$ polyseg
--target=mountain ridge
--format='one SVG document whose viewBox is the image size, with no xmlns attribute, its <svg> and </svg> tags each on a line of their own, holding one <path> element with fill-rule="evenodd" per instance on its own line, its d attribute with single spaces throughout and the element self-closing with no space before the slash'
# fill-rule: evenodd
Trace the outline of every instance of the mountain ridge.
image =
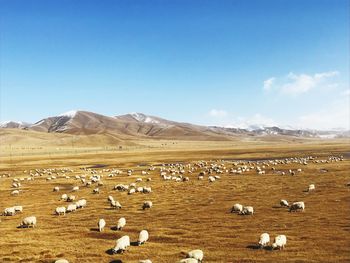
<svg viewBox="0 0 350 263">
<path fill-rule="evenodd" d="M 266 127 L 260 126 L 252 130 L 240 128 L 229 128 L 217 126 L 207 126 L 169 120 L 159 117 L 137 112 L 113 116 L 107 116 L 92 112 L 80 110 L 75 110 L 54 116 L 48 117 L 40 120 L 33 124 L 10 121 L 0 124 L 0 128 L 11 128 L 26 129 L 35 131 L 53 133 L 64 133 L 80 135 L 103 134 L 104 133 L 116 136 L 120 139 L 130 139 L 134 137 L 145 138 L 176 139 L 195 139 L 204 140 L 208 139 L 223 140 L 230 140 L 231 137 L 242 136 L 287 136 L 315 138 L 326 138 L 349 137 L 350 131 L 321 131 L 301 129 L 286 129 L 276 126 Z"/>
</svg>

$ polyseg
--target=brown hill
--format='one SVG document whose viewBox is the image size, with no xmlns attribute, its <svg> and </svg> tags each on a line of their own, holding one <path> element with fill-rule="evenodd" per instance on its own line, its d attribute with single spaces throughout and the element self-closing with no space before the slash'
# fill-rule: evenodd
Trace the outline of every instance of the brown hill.
<svg viewBox="0 0 350 263">
<path fill-rule="evenodd" d="M 12 128 L 25 129 L 48 133 L 59 133 L 77 135 L 98 135 L 103 134 L 121 140 L 136 140 L 153 139 L 176 140 L 197 140 L 201 141 L 206 140 L 216 141 L 223 140 L 234 140 L 238 138 L 263 137 L 272 137 L 281 138 L 285 137 L 316 138 L 332 138 L 349 137 L 349 131 L 318 131 L 302 130 L 284 129 L 277 127 L 260 127 L 250 130 L 235 128 L 227 128 L 212 126 L 204 126 L 187 123 L 171 121 L 161 118 L 140 113 L 134 113 L 110 117 L 95 113 L 86 111 L 71 111 L 64 114 L 43 119 L 31 125 L 22 123 L 11 122 L 7 122 L 1 125 L 0 128 Z"/>
<path fill-rule="evenodd" d="M 34 124 L 28 128 L 30 130 L 53 133 L 52 132 L 81 135 L 102 134 L 110 134 L 116 136 L 121 139 L 131 139 L 135 137 L 142 139 L 152 138 L 169 139 L 208 140 L 230 140 L 230 135 L 213 130 L 209 127 L 170 121 L 157 117 L 145 115 L 139 113 L 110 117 L 86 111 L 78 111 L 69 114 L 46 118 Z"/>
</svg>

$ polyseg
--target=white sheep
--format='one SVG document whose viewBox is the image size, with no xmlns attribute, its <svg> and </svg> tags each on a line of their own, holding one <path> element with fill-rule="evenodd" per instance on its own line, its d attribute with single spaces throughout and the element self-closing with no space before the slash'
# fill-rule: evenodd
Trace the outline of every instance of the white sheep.
<svg viewBox="0 0 350 263">
<path fill-rule="evenodd" d="M 114 200 L 113 196 L 108 196 L 108 201 L 110 202 Z"/>
<path fill-rule="evenodd" d="M 19 190 L 15 190 L 11 192 L 11 195 L 19 195 L 20 191 L 19 193 Z"/>
<path fill-rule="evenodd" d="M 123 226 L 124 228 L 126 224 L 126 219 L 123 217 L 119 219 L 117 225 L 117 230 L 122 230 Z"/>
<path fill-rule="evenodd" d="M 67 214 L 68 212 L 72 212 L 76 211 L 77 207 L 76 204 L 69 204 L 66 210 Z"/>
<path fill-rule="evenodd" d="M 65 259 L 59 259 L 54 262 L 56 263 L 69 263 L 69 261 Z"/>
<path fill-rule="evenodd" d="M 237 203 L 235 204 L 234 205 L 231 210 L 231 214 L 232 213 L 238 212 L 239 213 L 243 211 L 243 205 Z"/>
<path fill-rule="evenodd" d="M 209 176 L 208 178 L 209 182 L 214 182 L 216 180 L 214 176 Z"/>
<path fill-rule="evenodd" d="M 53 192 L 57 192 L 61 189 L 57 186 L 53 188 Z"/>
<path fill-rule="evenodd" d="M 149 210 L 153 205 L 152 201 L 145 201 L 143 204 L 142 209 L 144 210 L 148 208 Z"/>
<path fill-rule="evenodd" d="M 96 194 L 100 193 L 99 188 L 95 188 L 94 190 L 93 188 L 93 193 Z"/>
<path fill-rule="evenodd" d="M 62 194 L 61 196 L 61 200 L 66 201 L 68 200 L 68 195 L 66 194 Z"/>
<path fill-rule="evenodd" d="M 147 230 L 143 230 L 139 233 L 138 244 L 138 245 L 142 245 L 143 244 L 148 240 L 149 236 L 149 234 Z"/>
<path fill-rule="evenodd" d="M 296 211 L 300 211 L 298 210 L 304 211 L 305 207 L 305 206 L 304 202 L 300 202 L 302 201 L 298 202 L 294 202 L 290 207 L 289 211 L 291 212 Z"/>
<path fill-rule="evenodd" d="M 264 233 L 260 235 L 260 238 L 258 243 L 261 248 L 266 246 L 268 245 L 270 241 L 270 237 L 268 233 Z"/>
<path fill-rule="evenodd" d="M 199 249 L 195 249 L 197 250 L 193 250 L 189 252 L 188 251 L 187 257 L 190 258 L 196 259 L 198 262 L 202 262 L 204 255 L 203 251 Z"/>
<path fill-rule="evenodd" d="M 114 249 L 112 249 L 113 253 L 122 253 L 126 250 L 129 245 L 130 247 L 130 240 L 129 236 L 125 235 L 126 236 L 123 236 L 116 241 L 116 245 Z"/>
<path fill-rule="evenodd" d="M 74 192 L 79 191 L 79 186 L 76 186 L 72 188 L 73 193 Z"/>
<path fill-rule="evenodd" d="M 121 209 L 122 207 L 120 203 L 118 201 L 112 200 L 110 203 L 111 207 L 117 209 Z"/>
<path fill-rule="evenodd" d="M 244 206 L 243 209 L 239 214 L 244 215 L 252 215 L 254 214 L 254 210 L 252 206 Z"/>
<path fill-rule="evenodd" d="M 3 213 L 4 216 L 12 216 L 16 214 L 16 211 L 14 207 L 8 207 L 10 208 L 5 208 L 4 212 Z"/>
<path fill-rule="evenodd" d="M 151 193 L 152 191 L 151 187 L 143 187 L 143 193 Z"/>
<path fill-rule="evenodd" d="M 314 184 L 310 184 L 308 187 L 308 190 L 309 192 L 315 190 L 315 185 Z"/>
<path fill-rule="evenodd" d="M 280 199 L 280 205 L 283 207 L 288 207 L 289 206 L 289 202 L 288 204 L 287 200 L 282 199 L 281 201 Z"/>
<path fill-rule="evenodd" d="M 87 203 L 86 199 L 81 199 L 79 200 L 75 203 L 77 207 L 77 209 L 86 207 Z"/>
<path fill-rule="evenodd" d="M 15 210 L 15 212 L 23 212 L 23 206 L 22 206 L 16 205 L 18 206 L 13 206 L 13 207 Z"/>
<path fill-rule="evenodd" d="M 64 207 L 58 207 L 55 209 L 55 213 L 58 215 L 62 215 L 61 214 L 65 215 L 66 211 L 66 208 Z"/>
<path fill-rule="evenodd" d="M 140 260 L 139 263 L 152 263 L 152 261 L 148 259 L 144 260 Z"/>
<path fill-rule="evenodd" d="M 106 224 L 105 220 L 104 219 L 100 219 L 98 223 L 99 232 L 102 232 Z"/>
<path fill-rule="evenodd" d="M 135 193 L 136 192 L 135 188 L 131 188 L 128 193 L 130 195 Z"/>
<path fill-rule="evenodd" d="M 35 216 L 31 216 L 24 218 L 22 221 L 22 222 L 20 226 L 23 227 L 28 227 L 28 228 L 32 226 L 34 228 L 37 222 L 37 220 Z"/>
<path fill-rule="evenodd" d="M 281 250 L 282 248 L 283 250 L 287 242 L 287 239 L 285 235 L 279 235 L 275 237 L 274 242 L 272 245 L 272 249 L 273 249 L 277 248 Z"/>
<path fill-rule="evenodd" d="M 77 198 L 73 195 L 71 195 L 67 197 L 67 202 L 71 202 L 75 200 Z"/>
</svg>

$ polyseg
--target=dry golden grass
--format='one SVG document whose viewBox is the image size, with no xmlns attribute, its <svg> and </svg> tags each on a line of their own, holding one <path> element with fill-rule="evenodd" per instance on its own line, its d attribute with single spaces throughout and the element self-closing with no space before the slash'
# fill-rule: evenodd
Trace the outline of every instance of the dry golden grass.
<svg viewBox="0 0 350 263">
<path fill-rule="evenodd" d="M 350 188 L 346 185 L 350 180 L 349 145 L 343 141 L 289 142 L 284 143 L 270 142 L 241 143 L 237 142 L 211 142 L 205 143 L 185 142 L 154 146 L 156 142 L 151 143 L 153 148 L 135 148 L 127 151 L 78 153 L 23 156 L 19 155 L 1 157 L 0 174 L 11 173 L 11 178 L 0 178 L 0 209 L 18 204 L 24 206 L 24 213 L 9 217 L 0 217 L 0 262 L 52 262 L 58 258 L 65 258 L 72 262 L 112 262 L 117 259 L 126 262 L 137 262 L 141 259 L 151 258 L 153 262 L 175 262 L 183 258 L 181 252 L 199 248 L 205 252 L 204 262 L 256 262 L 260 261 L 283 262 L 350 262 Z M 182 183 L 161 180 L 159 171 L 151 172 L 152 181 L 137 184 L 152 186 L 152 194 L 136 194 L 131 196 L 111 190 L 115 184 L 135 182 L 145 167 L 137 167 L 139 163 L 156 164 L 164 162 L 228 159 L 274 158 L 283 157 L 305 156 L 310 154 L 323 157 L 330 155 L 346 154 L 346 160 L 338 163 L 281 166 L 276 167 L 284 170 L 302 168 L 303 172 L 295 176 L 280 176 L 269 171 L 266 175 L 258 175 L 254 172 L 242 175 L 223 174 L 222 179 L 210 184 L 207 179 L 202 181 L 197 180 L 197 173 L 188 175 L 191 181 Z M 79 198 L 87 198 L 87 207 L 65 216 L 53 215 L 55 207 L 68 204 L 58 200 L 62 193 L 70 193 L 71 187 L 82 184 L 74 179 L 59 178 L 53 181 L 45 181 L 46 175 L 32 181 L 23 181 L 21 194 L 16 197 L 10 196 L 12 177 L 27 177 L 23 170 L 42 168 L 68 167 L 74 169 L 73 175 L 87 174 L 78 168 L 96 164 L 106 164 L 108 168 L 135 169 L 135 174 L 129 177 L 125 174 L 111 178 L 104 176 L 100 194 L 92 194 L 92 188 L 83 187 L 75 194 Z M 135 242 L 141 229 L 147 229 L 150 234 L 149 242 L 140 247 L 132 246 L 122 255 L 109 255 L 108 250 L 114 247 L 116 239 L 126 234 Z M 254 248 L 262 232 L 268 232 L 273 237 L 278 234 L 287 234 L 288 242 L 285 251 L 272 251 Z M 278 208 L 280 198 L 292 201 L 305 201 L 306 209 L 304 213 L 289 213 L 287 209 Z M 229 212 L 235 202 L 253 206 L 256 213 L 252 216 L 240 216 Z M 23 217 L 35 215 L 38 221 L 37 229 L 16 229 Z M 111 195 L 123 205 L 122 210 L 111 210 L 107 201 L 107 195 Z M 122 231 L 115 231 L 111 229 L 123 215 L 128 223 Z M 105 218 L 107 225 L 103 233 L 96 232 L 98 218 Z M 144 200 L 153 200 L 154 208 L 144 211 L 140 209 Z M 316 191 L 312 193 L 303 192 L 311 182 L 316 185 Z M 59 193 L 52 192 L 53 186 L 61 186 Z M 321 168 L 329 169 L 328 173 L 320 173 Z"/>
</svg>

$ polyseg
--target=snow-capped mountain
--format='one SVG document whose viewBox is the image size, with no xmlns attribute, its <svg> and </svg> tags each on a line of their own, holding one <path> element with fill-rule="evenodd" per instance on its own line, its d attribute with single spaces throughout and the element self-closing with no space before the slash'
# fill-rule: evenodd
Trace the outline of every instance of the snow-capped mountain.
<svg viewBox="0 0 350 263">
<path fill-rule="evenodd" d="M 19 128 L 21 129 L 29 127 L 32 124 L 28 123 L 19 121 L 6 121 L 1 123 L 0 124 L 0 128 Z"/>
<path fill-rule="evenodd" d="M 54 132 L 72 134 L 110 134 L 119 138 L 133 137 L 170 139 L 217 140 L 229 140 L 238 136 L 287 136 L 315 138 L 313 137 L 324 138 L 350 137 L 349 131 L 313 131 L 309 130 L 284 128 L 274 126 L 270 127 L 266 127 L 262 125 L 251 125 L 245 128 L 229 127 L 205 126 L 191 124 L 172 121 L 141 113 L 133 113 L 111 117 L 87 111 L 74 110 L 63 113 L 56 116 L 45 118 L 33 124 L 18 122 L 7 122 L 0 125 L 0 128 L 14 128 L 27 129 L 36 131 L 53 133 Z"/>
</svg>

